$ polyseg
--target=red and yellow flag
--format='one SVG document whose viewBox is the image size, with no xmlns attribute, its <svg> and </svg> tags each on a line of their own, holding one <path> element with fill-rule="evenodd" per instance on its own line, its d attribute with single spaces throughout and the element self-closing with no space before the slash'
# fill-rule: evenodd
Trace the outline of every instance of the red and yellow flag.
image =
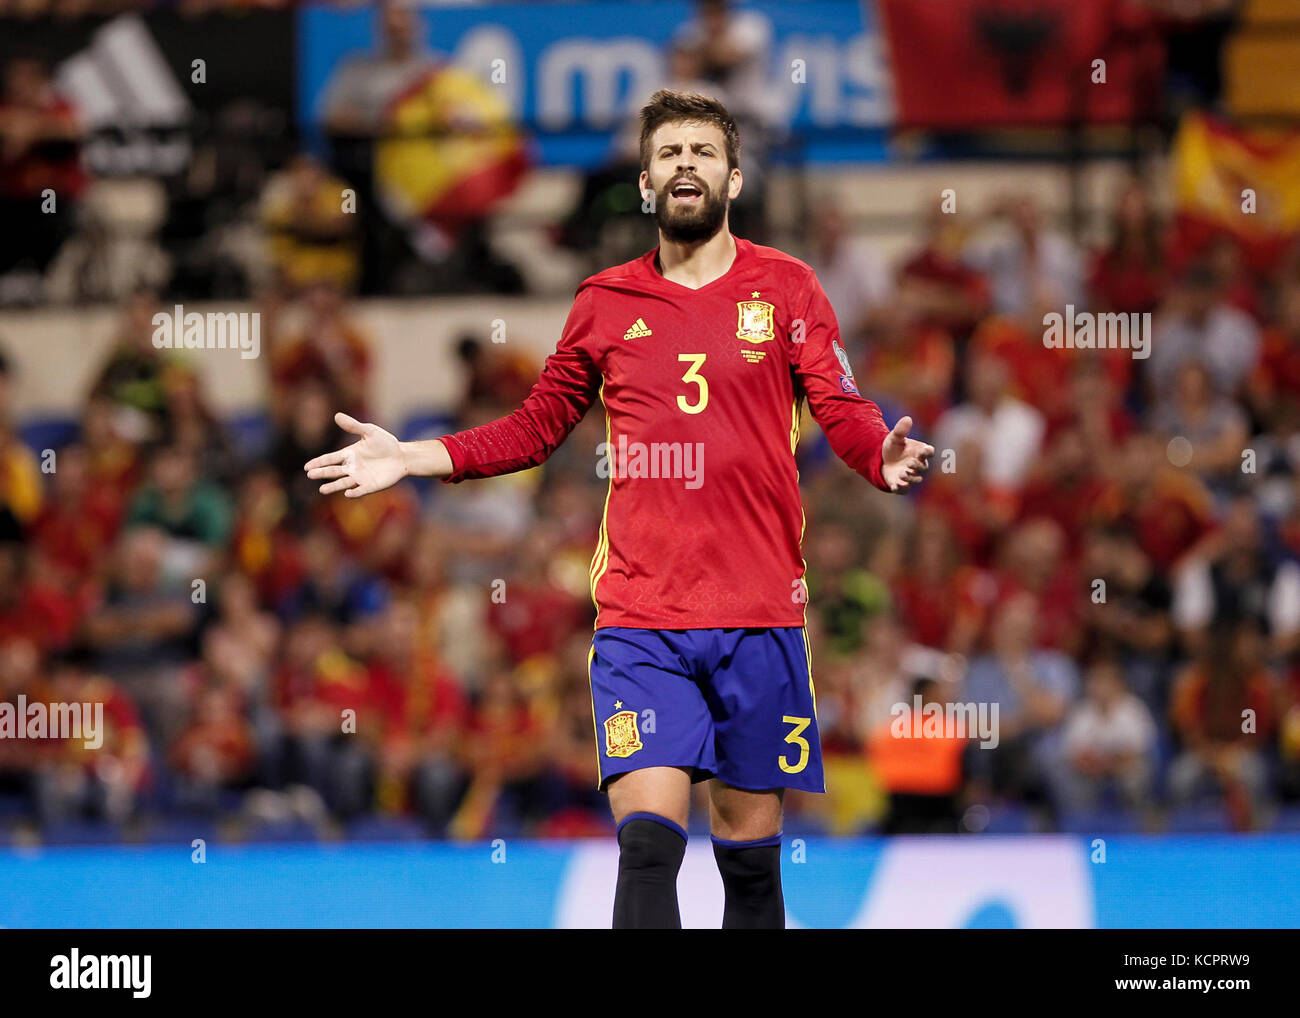
<svg viewBox="0 0 1300 1018">
<path fill-rule="evenodd" d="M 1300 128 L 1246 128 L 1217 117 L 1198 112 L 1185 114 L 1174 142 L 1172 160 L 1177 208 L 1185 233 L 1193 237 L 1226 231 L 1240 242 L 1250 261 L 1258 268 L 1268 268 L 1290 241 L 1300 234 Z"/>
<path fill-rule="evenodd" d="M 382 202 L 398 220 L 422 220 L 454 231 L 459 225 L 482 217 L 518 186 L 529 164 L 525 137 L 511 119 L 509 108 L 499 94 L 470 73 L 448 64 L 429 71 L 392 101 L 385 124 L 390 135 L 375 148 L 375 177 Z"/>
</svg>

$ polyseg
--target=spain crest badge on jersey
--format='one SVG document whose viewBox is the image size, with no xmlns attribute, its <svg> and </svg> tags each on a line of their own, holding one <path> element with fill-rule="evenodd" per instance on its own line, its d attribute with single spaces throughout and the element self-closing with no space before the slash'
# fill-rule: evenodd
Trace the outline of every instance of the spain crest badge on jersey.
<svg viewBox="0 0 1300 1018">
<path fill-rule="evenodd" d="M 637 714 L 630 710 L 622 710 L 605 720 L 606 756 L 624 758 L 645 747 L 640 738 L 637 722 Z"/>
<path fill-rule="evenodd" d="M 775 338 L 774 325 L 774 305 L 760 300 L 737 301 L 738 313 L 738 325 L 737 338 L 754 343 L 762 343 Z"/>
</svg>

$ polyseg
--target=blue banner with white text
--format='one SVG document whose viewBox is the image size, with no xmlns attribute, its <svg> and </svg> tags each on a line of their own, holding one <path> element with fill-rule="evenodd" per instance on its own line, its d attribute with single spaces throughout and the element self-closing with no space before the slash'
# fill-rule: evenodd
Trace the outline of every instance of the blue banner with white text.
<svg viewBox="0 0 1300 1018">
<path fill-rule="evenodd" d="M 419 9 L 419 46 L 437 60 L 448 60 L 498 91 L 519 124 L 536 139 L 536 154 L 543 165 L 591 168 L 607 161 L 615 135 L 656 89 L 670 81 L 670 47 L 697 7 L 686 0 L 595 2 L 558 4 L 497 4 Z M 738 99 L 760 110 L 777 151 L 803 162 L 872 161 L 886 158 L 885 131 L 892 119 L 892 99 L 882 34 L 872 5 L 851 0 L 809 0 L 795 4 L 762 1 L 733 7 L 746 21 L 746 34 L 764 54 L 759 97 L 748 93 Z M 299 11 L 298 116 L 316 137 L 330 91 L 350 61 L 362 65 L 380 52 L 382 32 L 374 9 L 307 6 Z"/>
</svg>

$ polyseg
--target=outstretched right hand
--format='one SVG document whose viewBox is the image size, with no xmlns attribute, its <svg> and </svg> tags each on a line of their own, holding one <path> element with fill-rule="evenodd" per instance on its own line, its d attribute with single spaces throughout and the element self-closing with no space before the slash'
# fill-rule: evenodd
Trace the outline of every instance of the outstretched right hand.
<svg viewBox="0 0 1300 1018">
<path fill-rule="evenodd" d="M 392 434 L 372 423 L 362 423 L 341 412 L 335 414 L 335 421 L 344 431 L 361 436 L 361 440 L 343 449 L 316 457 L 304 465 L 307 476 L 313 480 L 331 479 L 319 489 L 323 495 L 343 491 L 348 498 L 356 498 L 388 488 L 407 475 L 407 464 L 401 443 Z"/>
</svg>

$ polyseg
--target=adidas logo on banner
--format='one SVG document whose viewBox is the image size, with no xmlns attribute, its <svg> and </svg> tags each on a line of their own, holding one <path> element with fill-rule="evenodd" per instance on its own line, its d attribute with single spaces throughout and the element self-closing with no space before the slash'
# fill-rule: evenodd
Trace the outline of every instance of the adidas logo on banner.
<svg viewBox="0 0 1300 1018">
<path fill-rule="evenodd" d="M 638 318 L 634 324 L 626 331 L 623 338 L 627 340 L 646 337 L 653 334 L 642 318 Z"/>
<path fill-rule="evenodd" d="M 191 102 L 145 23 L 137 15 L 124 15 L 98 28 L 89 45 L 62 62 L 56 70 L 57 87 L 76 104 L 91 135 L 85 147 L 85 158 L 94 172 L 107 176 L 144 174 L 168 176 L 183 171 L 190 162 L 191 144 L 186 129 L 192 113 Z"/>
</svg>

